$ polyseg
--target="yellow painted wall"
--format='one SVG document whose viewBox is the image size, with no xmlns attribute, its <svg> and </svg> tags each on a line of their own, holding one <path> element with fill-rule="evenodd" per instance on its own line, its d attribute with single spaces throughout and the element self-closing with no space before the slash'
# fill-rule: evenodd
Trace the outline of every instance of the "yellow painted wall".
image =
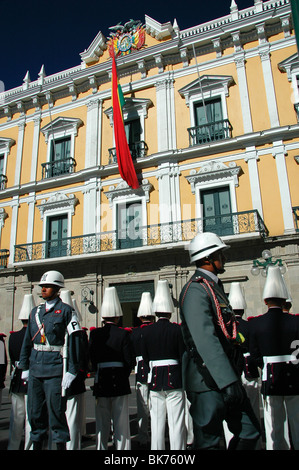
<svg viewBox="0 0 299 470">
<path fill-rule="evenodd" d="M 258 168 L 261 190 L 261 194 L 263 206 L 263 219 L 269 231 L 269 236 L 274 236 L 281 235 L 284 231 L 282 209 L 279 189 L 277 173 L 275 160 L 272 154 L 261 156 L 258 164 Z"/>
<path fill-rule="evenodd" d="M 270 121 L 266 96 L 265 84 L 263 78 L 262 66 L 261 61 L 259 57 L 254 57 L 246 60 L 246 69 L 248 90 L 253 127 L 253 131 L 259 131 L 270 128 Z"/>
</svg>

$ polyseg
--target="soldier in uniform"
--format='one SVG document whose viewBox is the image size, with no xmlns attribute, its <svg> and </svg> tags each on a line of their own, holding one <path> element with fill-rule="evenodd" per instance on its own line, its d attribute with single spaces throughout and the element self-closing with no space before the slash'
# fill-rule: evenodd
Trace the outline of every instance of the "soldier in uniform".
<svg viewBox="0 0 299 470">
<path fill-rule="evenodd" d="M 10 385 L 11 401 L 11 409 L 9 435 L 8 446 L 8 450 L 19 450 L 23 435 L 25 429 L 25 443 L 24 448 L 26 449 L 28 446 L 30 438 L 30 428 L 27 411 L 27 382 L 21 379 L 22 372 L 19 368 L 19 359 L 22 346 L 28 323 L 28 319 L 31 312 L 35 305 L 32 294 L 26 294 L 24 297 L 23 302 L 18 319 L 22 321 L 23 326 L 19 331 L 11 332 L 8 347 L 11 365 L 11 381 Z"/>
<path fill-rule="evenodd" d="M 168 421 L 170 450 L 184 450 L 186 446 L 185 401 L 185 394 L 182 388 L 182 375 L 181 364 L 183 353 L 185 349 L 180 325 L 169 322 L 174 309 L 173 302 L 170 293 L 167 280 L 159 280 L 153 304 L 153 310 L 158 318 L 157 322 L 143 329 L 141 346 L 143 359 L 148 364 L 150 369 L 148 381 L 150 392 L 151 441 L 151 450 L 165 450 L 165 438 L 166 416 Z"/>
<path fill-rule="evenodd" d="M 197 270 L 181 292 L 180 301 L 181 317 L 182 321 L 181 326 L 187 350 L 183 359 L 183 372 L 184 386 L 191 404 L 190 411 L 193 419 L 194 449 L 208 449 L 219 448 L 223 430 L 222 424 L 225 419 L 229 429 L 234 436 L 230 443 L 230 449 L 254 449 L 260 434 L 260 428 L 241 382 L 238 366 L 241 352 L 237 340 L 237 323 L 221 284 L 218 275 L 224 272 L 225 259 L 223 251 L 228 248 L 216 234 L 207 232 L 196 235 L 189 245 L 190 261 L 196 263 Z"/>
<path fill-rule="evenodd" d="M 85 394 L 86 390 L 85 381 L 87 376 L 88 364 L 88 338 L 85 329 L 81 327 L 81 330 L 78 334 L 80 341 L 80 345 L 79 368 L 75 378 L 72 382 L 70 386 L 66 391 L 67 402 L 66 409 L 66 416 L 70 435 L 70 439 L 66 445 L 66 450 L 81 450 L 81 445 L 84 420 L 85 420 Z M 60 295 L 61 299 L 64 303 L 69 305 L 74 308 L 79 322 L 83 321 L 76 303 L 72 298 L 70 290 L 62 289 Z"/>
<path fill-rule="evenodd" d="M 109 287 L 105 289 L 101 312 L 102 319 L 104 323 L 103 327 L 91 330 L 89 341 L 89 357 L 92 369 L 95 373 L 95 379 L 93 389 L 93 394 L 96 398 L 96 423 L 97 445 L 97 450 L 107 450 L 110 430 L 112 420 L 116 450 L 131 450 L 131 442 L 129 420 L 129 395 L 131 392 L 129 378 L 131 372 L 134 365 L 134 358 L 130 338 L 130 332 L 118 326 L 119 319 L 123 315 L 117 292 L 115 287 Z"/>
<path fill-rule="evenodd" d="M 41 293 L 44 303 L 33 309 L 29 317 L 28 325 L 22 347 L 20 358 L 19 368 L 23 370 L 22 378 L 28 380 L 28 413 L 31 430 L 30 436 L 34 450 L 41 450 L 49 427 L 51 432 L 50 441 L 56 444 L 58 450 L 66 449 L 66 443 L 70 438 L 65 412 L 66 408 L 66 398 L 63 393 L 71 384 L 78 372 L 78 367 L 80 350 L 79 337 L 80 327 L 74 310 L 68 305 L 62 302 L 59 296 L 59 290 L 64 287 L 64 279 L 61 273 L 54 271 L 48 271 L 40 279 Z"/>
<path fill-rule="evenodd" d="M 135 371 L 136 389 L 137 416 L 138 420 L 138 440 L 140 448 L 146 448 L 148 440 L 149 410 L 149 400 L 148 377 L 149 368 L 143 359 L 142 354 L 141 346 L 143 330 L 147 326 L 152 324 L 155 320 L 155 316 L 152 310 L 152 300 L 150 292 L 143 292 L 137 315 L 142 324 L 138 327 L 132 329 L 131 338 L 134 353 L 136 361 Z"/>
<path fill-rule="evenodd" d="M 6 336 L 4 333 L 0 333 L 0 408 L 1 410 L 2 402 L 2 391 L 5 387 L 5 383 L 7 368 L 7 355 L 5 341 Z"/>
<path fill-rule="evenodd" d="M 299 335 L 299 317 L 283 312 L 284 301 L 288 298 L 288 293 L 280 271 L 279 267 L 270 265 L 267 270 L 267 277 L 263 294 L 263 298 L 268 308 L 265 314 L 255 317 L 251 317 L 249 321 L 249 345 L 251 356 L 262 369 L 262 389 L 264 412 L 264 419 L 266 435 L 266 450 L 286 450 L 290 448 L 287 430 L 289 424 L 293 447 L 299 451 L 299 380 L 298 357 Z"/>
</svg>

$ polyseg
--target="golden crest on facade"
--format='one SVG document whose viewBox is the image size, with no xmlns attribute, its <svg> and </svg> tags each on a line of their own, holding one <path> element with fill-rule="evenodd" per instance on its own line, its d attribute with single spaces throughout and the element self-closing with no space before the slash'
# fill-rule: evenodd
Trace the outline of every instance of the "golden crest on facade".
<svg viewBox="0 0 299 470">
<path fill-rule="evenodd" d="M 129 54 L 135 50 L 141 49 L 144 45 L 145 41 L 145 28 L 139 20 L 136 21 L 132 19 L 123 25 L 122 26 L 121 22 L 116 25 L 109 28 L 111 32 L 110 34 L 110 38 L 107 43 L 109 54 L 111 58 L 114 52 L 115 57 Z"/>
</svg>

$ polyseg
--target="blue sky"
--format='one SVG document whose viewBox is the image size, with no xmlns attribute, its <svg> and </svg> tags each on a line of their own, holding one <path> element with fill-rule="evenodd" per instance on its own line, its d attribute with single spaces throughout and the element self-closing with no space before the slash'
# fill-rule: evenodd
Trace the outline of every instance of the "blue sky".
<svg viewBox="0 0 299 470">
<path fill-rule="evenodd" d="M 123 23 L 131 19 L 144 21 L 145 14 L 162 23 L 176 19 L 181 30 L 229 14 L 230 10 L 231 0 L 185 0 L 178 2 L 171 0 L 150 0 L 146 2 L 142 0 L 119 1 L 77 0 L 0 0 L 1 33 L 0 48 L 0 79 L 4 84 L 6 90 L 21 85 L 28 69 L 32 81 L 36 80 L 41 67 L 44 63 L 46 74 L 49 75 L 75 66 L 81 63 L 80 53 L 86 49 L 100 30 L 107 38 L 109 34 L 109 27 L 114 25 L 121 21 Z M 253 5 L 255 0 L 235 0 L 240 10 Z"/>
</svg>

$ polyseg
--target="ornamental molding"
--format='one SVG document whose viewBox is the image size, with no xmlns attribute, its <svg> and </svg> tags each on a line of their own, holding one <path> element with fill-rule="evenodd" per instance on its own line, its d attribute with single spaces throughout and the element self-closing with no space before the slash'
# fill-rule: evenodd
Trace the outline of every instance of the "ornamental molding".
<svg viewBox="0 0 299 470">
<path fill-rule="evenodd" d="M 187 106 L 189 106 L 190 98 L 194 95 L 203 94 L 208 91 L 210 92 L 214 90 L 224 90 L 226 96 L 228 96 L 228 88 L 235 83 L 232 76 L 212 75 L 204 75 L 199 79 L 201 80 L 197 79 L 193 81 L 179 90 L 180 95 L 185 98 Z"/>
<path fill-rule="evenodd" d="M 0 140 L 0 152 L 7 153 L 9 153 L 10 149 L 12 145 L 15 145 L 16 141 L 13 139 L 9 138 L 5 138 L 1 137 Z"/>
<path fill-rule="evenodd" d="M 147 202 L 149 202 L 149 194 L 153 188 L 152 184 L 146 179 L 144 179 L 138 189 L 132 189 L 125 181 L 121 181 L 118 185 L 109 187 L 109 190 L 104 193 L 108 199 L 111 208 L 115 199 L 124 198 L 132 198 L 135 196 L 141 197 L 145 197 Z"/>
<path fill-rule="evenodd" d="M 78 132 L 78 128 L 83 125 L 83 121 L 78 118 L 74 118 L 58 117 L 53 121 L 48 124 L 42 128 L 41 127 L 41 132 L 44 134 L 46 143 L 48 143 L 49 136 L 52 134 L 53 135 L 63 132 L 67 135 L 74 134 L 72 135 L 77 136 Z"/>
<path fill-rule="evenodd" d="M 40 212 L 41 218 L 43 220 L 45 213 L 51 211 L 51 212 L 65 210 L 70 211 L 73 216 L 75 211 L 75 206 L 77 205 L 78 201 L 74 194 L 65 195 L 64 193 L 57 192 L 47 200 L 45 199 L 41 201 L 41 203 L 37 206 Z"/>
<path fill-rule="evenodd" d="M 197 185 L 209 182 L 219 182 L 224 180 L 233 179 L 234 183 L 237 188 L 238 184 L 238 177 L 241 171 L 241 167 L 237 166 L 235 162 L 231 162 L 227 165 L 221 162 L 212 161 L 202 164 L 198 170 L 195 169 L 191 170 L 189 176 L 186 176 L 187 181 L 190 183 L 192 192 L 193 194 Z"/>
</svg>

